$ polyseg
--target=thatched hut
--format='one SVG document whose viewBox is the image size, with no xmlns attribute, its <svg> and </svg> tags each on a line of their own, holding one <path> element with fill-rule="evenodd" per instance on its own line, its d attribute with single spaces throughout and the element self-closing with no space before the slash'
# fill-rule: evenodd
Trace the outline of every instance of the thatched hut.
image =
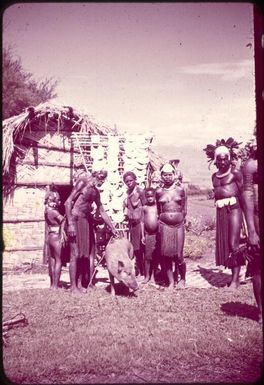
<svg viewBox="0 0 264 385">
<path fill-rule="evenodd" d="M 72 188 L 77 173 L 85 166 L 86 170 L 91 171 L 93 164 L 91 153 L 92 144 L 94 149 L 104 148 L 105 158 L 108 150 L 106 138 L 118 136 L 116 129 L 103 124 L 98 124 L 89 116 L 67 106 L 59 106 L 48 103 L 44 103 L 34 108 L 28 108 L 27 111 L 17 116 L 6 119 L 3 123 L 3 225 L 4 246 L 3 259 L 4 264 L 18 265 L 22 263 L 42 260 L 44 237 L 44 198 L 48 184 L 54 183 L 60 193 L 62 204 L 66 200 Z M 154 155 L 150 148 L 151 138 L 145 148 L 149 157 L 145 168 L 141 166 L 142 178 L 149 176 L 152 171 L 160 167 L 159 157 Z M 120 148 L 118 155 L 118 177 L 121 178 L 124 169 L 125 137 L 119 136 Z M 96 143 L 92 142 L 96 138 Z"/>
</svg>

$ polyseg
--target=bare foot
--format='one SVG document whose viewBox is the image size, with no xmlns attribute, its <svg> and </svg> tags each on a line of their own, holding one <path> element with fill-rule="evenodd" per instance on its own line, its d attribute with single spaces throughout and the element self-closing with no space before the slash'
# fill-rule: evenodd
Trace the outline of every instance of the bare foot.
<svg viewBox="0 0 264 385">
<path fill-rule="evenodd" d="M 136 278 L 138 282 L 140 282 L 144 280 L 146 278 L 142 275 L 138 275 Z"/>
<path fill-rule="evenodd" d="M 257 320 L 260 325 L 264 324 L 263 323 L 263 315 L 261 311 L 259 309 L 258 314 L 258 320 Z"/>
<path fill-rule="evenodd" d="M 240 284 L 239 282 L 231 282 L 229 286 L 227 288 L 228 290 L 233 291 L 237 290 L 239 288 Z"/>
<path fill-rule="evenodd" d="M 72 294 L 74 294 L 81 295 L 85 293 L 82 291 L 82 290 L 77 287 L 72 287 L 74 288 L 70 287 L 70 289 L 69 289 Z"/>
<path fill-rule="evenodd" d="M 157 288 L 161 291 L 164 291 L 165 289 L 165 287 L 164 286 L 160 286 Z"/>
<path fill-rule="evenodd" d="M 153 277 L 149 280 L 148 284 L 149 282 L 149 285 L 154 287 L 158 289 L 158 288 L 161 286 L 156 283 L 154 278 Z"/>
<path fill-rule="evenodd" d="M 58 287 L 59 286 L 51 285 L 49 289 L 52 290 L 57 290 L 60 288 Z"/>
<path fill-rule="evenodd" d="M 150 278 L 149 277 L 145 277 L 145 278 L 142 282 L 141 280 L 141 284 L 147 284 L 150 280 Z"/>
<path fill-rule="evenodd" d="M 185 280 L 181 279 L 177 284 L 176 288 L 180 290 L 181 289 L 185 289 L 186 285 L 186 284 Z"/>
<path fill-rule="evenodd" d="M 59 290 L 59 286 L 55 286 L 54 285 L 53 290 L 58 291 Z"/>
<path fill-rule="evenodd" d="M 153 281 L 149 281 L 149 285 L 155 287 L 157 289 L 161 288 L 159 287 L 161 286 L 157 284 Z"/>
</svg>

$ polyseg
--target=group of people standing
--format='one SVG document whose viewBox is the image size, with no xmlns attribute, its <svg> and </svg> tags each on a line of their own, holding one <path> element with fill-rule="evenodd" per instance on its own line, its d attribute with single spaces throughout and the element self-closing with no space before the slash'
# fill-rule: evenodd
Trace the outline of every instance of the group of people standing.
<svg viewBox="0 0 264 385">
<path fill-rule="evenodd" d="M 185 287 L 186 277 L 186 265 L 183 255 L 185 235 L 185 219 L 187 212 L 187 194 L 182 182 L 182 176 L 171 162 L 162 166 L 159 176 L 155 175 L 150 186 L 144 189 L 138 187 L 136 174 L 130 170 L 123 175 L 123 181 L 127 188 L 127 196 L 124 201 L 123 208 L 129 231 L 129 237 L 134 249 L 136 273 L 143 284 L 155 281 L 158 268 L 165 273 L 169 289 Z M 262 310 L 261 291 L 260 255 L 258 213 L 257 182 L 257 165 L 256 146 L 252 148 L 249 158 L 240 170 L 235 164 L 236 154 L 235 150 L 239 145 L 232 137 L 227 140 L 218 140 L 215 145 L 209 145 L 204 149 L 210 162 L 213 162 L 217 169 L 212 178 L 216 210 L 216 265 L 222 265 L 231 269 L 232 277 L 229 289 L 239 288 L 240 267 L 248 260 L 248 269 L 252 275 L 254 294 L 261 315 Z M 52 190 L 47 193 L 45 202 L 46 240 L 49 250 L 49 270 L 52 288 L 58 289 L 61 267 L 61 252 L 63 245 L 62 239 L 64 234 L 62 223 L 67 223 L 67 233 L 70 246 L 70 260 L 69 269 L 71 289 L 74 292 L 82 292 L 93 286 L 94 266 L 96 249 L 93 216 L 93 204 L 112 236 L 117 237 L 119 233 L 111 219 L 105 211 L 101 202 L 99 190 L 107 177 L 107 172 L 102 170 L 78 178 L 65 204 L 65 218 L 59 213 L 60 198 L 58 193 Z M 241 252 L 240 238 L 243 214 L 246 222 L 248 235 L 248 247 Z"/>
<path fill-rule="evenodd" d="M 155 282 L 156 274 L 159 266 L 166 275 L 170 289 L 176 287 L 181 288 L 185 286 L 186 266 L 183 256 L 184 236 L 184 221 L 187 211 L 187 195 L 182 183 L 176 176 L 176 171 L 170 163 L 166 163 L 161 169 L 160 174 L 160 181 L 143 190 L 138 187 L 135 174 L 129 171 L 124 174 L 123 179 L 127 187 L 127 192 L 128 196 L 124 202 L 124 211 L 128 222 L 130 237 L 134 250 L 136 261 L 136 274 L 144 276 L 142 283 L 146 283 L 150 281 Z"/>
<path fill-rule="evenodd" d="M 185 190 L 180 179 L 176 178 L 176 171 L 172 165 L 168 163 L 162 166 L 159 179 L 153 178 L 151 186 L 145 189 L 140 188 L 137 183 L 137 178 L 133 171 L 126 172 L 123 176 L 123 180 L 127 188 L 127 196 L 123 203 L 124 217 L 128 224 L 129 237 L 134 250 L 136 274 L 143 284 L 150 282 L 155 283 L 156 273 L 161 270 L 165 272 L 171 290 L 177 284 L 179 288 L 185 286 L 186 265 L 183 256 L 184 234 L 184 220 L 186 215 L 187 199 Z M 46 244 L 48 251 L 48 259 L 51 288 L 58 289 L 62 265 L 63 238 L 67 232 L 70 249 L 69 271 L 71 290 L 75 292 L 86 292 L 86 288 L 93 287 L 94 268 L 96 251 L 94 216 L 94 204 L 97 212 L 111 235 L 115 237 L 119 236 L 119 232 L 103 207 L 100 197 L 100 188 L 108 176 L 106 171 L 100 170 L 86 176 L 79 177 L 65 203 L 65 216 L 61 215 L 59 208 L 61 203 L 59 194 L 54 187 L 47 192 L 45 200 Z"/>
</svg>

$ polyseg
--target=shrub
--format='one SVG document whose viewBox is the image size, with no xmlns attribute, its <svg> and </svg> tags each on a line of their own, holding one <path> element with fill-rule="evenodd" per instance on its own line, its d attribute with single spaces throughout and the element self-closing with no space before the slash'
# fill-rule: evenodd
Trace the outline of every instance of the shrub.
<svg viewBox="0 0 264 385">
<path fill-rule="evenodd" d="M 187 189 L 186 188 L 187 195 L 192 196 L 200 196 L 198 195 L 206 196 L 208 200 L 209 199 L 214 199 L 214 193 L 212 189 L 207 187 L 201 187 L 197 185 L 192 184 L 188 184 Z"/>
<path fill-rule="evenodd" d="M 192 217 L 190 216 L 187 221 L 185 225 L 185 228 L 187 232 L 191 232 L 196 235 L 201 236 L 204 231 L 208 231 L 215 230 L 216 227 L 216 223 L 214 218 L 208 218 L 203 221 L 201 216 L 196 217 Z"/>
<path fill-rule="evenodd" d="M 206 251 L 213 248 L 215 244 L 215 242 L 213 234 L 212 233 L 210 237 L 206 236 L 198 236 L 193 234 L 187 233 L 185 238 L 184 251 L 184 257 L 187 257 L 193 260 L 200 259 L 204 255 Z"/>
<path fill-rule="evenodd" d="M 200 195 L 202 194 L 202 190 L 199 186 L 191 184 L 188 184 L 187 191 L 187 195 Z"/>
<path fill-rule="evenodd" d="M 247 141 L 247 142 L 244 146 L 240 148 L 237 154 L 238 157 L 241 161 L 242 166 L 246 161 L 247 160 L 251 157 L 255 150 L 256 140 L 256 138 L 254 137 Z"/>
<path fill-rule="evenodd" d="M 207 192 L 207 199 L 210 199 L 208 200 L 214 199 L 215 195 L 214 197 L 214 190 L 213 189 L 209 189 L 208 187 Z"/>
</svg>

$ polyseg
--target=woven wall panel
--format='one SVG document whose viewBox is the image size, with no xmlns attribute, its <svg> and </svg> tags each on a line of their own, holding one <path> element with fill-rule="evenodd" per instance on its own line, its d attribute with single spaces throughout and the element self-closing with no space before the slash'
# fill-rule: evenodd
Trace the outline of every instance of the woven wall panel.
<svg viewBox="0 0 264 385">
<path fill-rule="evenodd" d="M 2 255 L 3 266 L 3 270 L 13 268 L 20 265 L 33 262 L 36 263 L 42 263 L 42 257 L 43 253 L 42 250 L 36 250 L 34 251 L 15 251 L 10 252 L 4 251 Z"/>
<path fill-rule="evenodd" d="M 17 165 L 17 170 L 16 181 L 19 185 L 21 183 L 25 184 L 28 183 L 45 184 L 49 184 L 53 183 L 58 184 L 71 184 L 71 172 L 70 168 L 53 166 L 41 166 L 37 167 L 28 165 Z"/>
<path fill-rule="evenodd" d="M 34 165 L 39 163 L 41 164 L 45 164 L 56 163 L 59 165 L 64 165 L 70 167 L 71 160 L 71 156 L 70 152 L 65 152 L 40 148 L 30 148 L 27 152 L 25 158 L 24 158 L 22 163 L 29 162 L 33 164 Z"/>
<path fill-rule="evenodd" d="M 4 223 L 2 229 L 3 227 L 3 234 L 4 246 L 6 250 L 15 249 L 19 249 L 43 247 L 44 241 L 44 231 L 45 227 L 44 222 L 20 222 L 16 223 Z"/>
<path fill-rule="evenodd" d="M 33 143 L 37 143 L 40 145 L 52 147 L 57 147 L 62 149 L 66 149 L 70 150 L 70 146 L 71 148 L 69 137 L 70 137 L 70 133 L 47 133 L 44 131 L 36 131 L 32 132 L 26 132 L 24 136 L 24 138 L 30 139 Z"/>
<path fill-rule="evenodd" d="M 4 203 L 3 208 L 3 220 L 26 220 L 33 219 L 37 220 L 44 219 L 44 206 L 45 188 L 21 187 L 17 187 L 14 191 L 13 197 L 9 199 Z"/>
</svg>

